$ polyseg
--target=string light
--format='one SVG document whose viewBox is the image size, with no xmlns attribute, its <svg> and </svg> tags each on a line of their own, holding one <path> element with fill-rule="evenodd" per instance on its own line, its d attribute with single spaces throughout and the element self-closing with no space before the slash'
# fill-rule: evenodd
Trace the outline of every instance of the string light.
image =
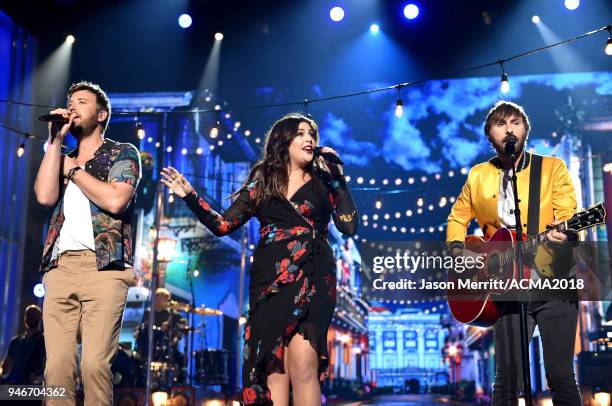
<svg viewBox="0 0 612 406">
<path fill-rule="evenodd" d="M 144 127 L 142 123 L 141 122 L 137 122 L 136 125 L 136 134 L 138 139 L 142 140 L 144 139 L 146 135 Z"/>
<path fill-rule="evenodd" d="M 612 56 L 612 25 L 608 25 L 606 28 L 609 34 L 609 37 L 606 44 L 605 49 L 605 54 L 611 56 Z"/>
<path fill-rule="evenodd" d="M 499 65 L 500 65 L 502 71 L 501 80 L 500 90 L 503 94 L 507 94 L 510 90 L 510 86 L 508 76 L 504 69 L 503 62 L 504 61 L 499 61 Z"/>
<path fill-rule="evenodd" d="M 219 122 L 217 121 L 215 125 L 211 128 L 210 133 L 209 132 L 210 137 L 214 139 L 215 138 L 218 136 L 219 130 L 218 125 L 219 127 Z"/>
<path fill-rule="evenodd" d="M 453 196 L 449 197 L 441 196 L 437 204 L 438 207 L 442 208 L 446 206 L 449 202 L 454 203 L 457 199 Z M 416 214 L 421 215 L 425 212 L 424 208 L 425 204 L 423 197 L 419 197 L 416 203 L 418 207 L 416 210 Z M 415 212 L 411 209 L 407 209 L 404 213 L 406 218 L 414 217 Z M 434 204 L 427 204 L 427 211 L 435 211 L 436 205 Z M 402 213 L 398 211 L 394 213 L 393 217 L 399 220 L 402 216 Z M 371 219 L 375 221 L 379 220 L 379 214 L 375 213 L 371 215 Z M 386 213 L 381 215 L 385 220 L 389 220 L 392 214 Z M 364 213 L 365 221 L 369 219 L 368 215 Z M 376 200 L 380 200 L 380 206 L 382 209 L 382 201 L 380 197 Z"/>
<path fill-rule="evenodd" d="M 444 232 L 445 228 L 444 225 L 432 226 L 427 227 L 429 228 L 421 227 L 418 230 L 414 227 L 410 227 L 409 230 L 404 226 L 400 228 L 397 228 L 397 224 L 392 224 L 390 228 L 387 224 L 381 224 L 380 227 L 384 230 L 391 228 L 391 232 L 395 232 L 399 231 L 405 234 L 408 230 L 412 234 L 433 234 L 436 232 Z M 365 221 L 360 224 L 365 227 L 369 227 L 369 221 Z M 380 225 L 377 223 L 372 223 L 372 228 L 377 229 Z M 375 220 L 374 217 L 373 215 L 373 220 Z"/>
<path fill-rule="evenodd" d="M 379 183 L 385 186 L 389 185 L 391 182 L 388 178 L 378 179 L 373 177 L 368 180 L 369 185 L 375 185 Z M 431 175 L 434 181 L 439 181 L 443 180 L 445 174 L 441 173 L 436 173 Z M 416 183 L 417 179 L 411 176 L 406 179 L 407 184 L 412 185 Z M 453 170 L 449 170 L 446 174 L 448 178 L 452 178 L 458 174 Z M 354 179 L 360 184 L 364 184 L 366 180 L 363 176 L 359 176 Z M 422 176 L 418 179 L 422 183 L 426 183 L 431 179 L 426 176 Z M 392 182 L 397 186 L 401 185 L 403 181 L 401 178 L 397 178 Z M 469 171 L 467 167 L 463 167 L 459 170 L 462 175 L 466 175 Z M 351 181 L 347 178 L 347 182 Z M 396 189 L 394 192 L 398 192 Z"/>
<path fill-rule="evenodd" d="M 401 98 L 401 85 L 397 85 L 398 97 L 395 108 L 395 115 L 397 118 L 401 118 L 404 114 L 403 101 Z"/>
<path fill-rule="evenodd" d="M 382 201 L 380 197 L 379 196 L 376 200 L 375 204 L 375 208 L 377 209 L 381 209 L 382 207 Z"/>
<path fill-rule="evenodd" d="M 24 155 L 25 151 L 25 143 L 28 137 L 27 135 L 19 146 L 16 153 L 19 158 L 20 158 Z"/>
<path fill-rule="evenodd" d="M 397 90 L 399 85 L 400 87 L 412 86 L 433 80 L 441 76 L 446 77 L 451 77 L 459 73 L 464 73 L 478 70 L 512 60 L 518 59 L 575 41 L 598 33 L 604 31 L 608 31 L 612 39 L 612 27 L 608 25 L 552 44 L 538 48 L 533 49 L 517 54 L 510 56 L 503 60 L 498 60 L 474 66 L 470 66 L 455 72 L 449 72 L 444 75 L 437 75 L 436 78 L 430 78 L 396 84 L 384 87 L 364 90 L 345 94 L 335 95 L 308 100 L 300 101 L 292 101 L 284 103 L 264 104 L 254 106 L 242 107 L 246 109 L 273 107 L 294 106 L 298 104 L 308 105 L 306 103 L 327 101 L 386 91 Z M 170 113 L 180 114 L 202 112 L 209 112 L 212 110 L 206 109 L 191 109 L 187 111 L 176 110 Z M 0 100 L 0 102 L 4 102 L 48 108 L 54 108 L 57 106 L 49 106 L 35 105 L 27 103 L 21 103 L 8 100 Z M 114 112 L 115 115 L 136 115 L 137 112 L 123 110 Z M 221 110 L 221 105 L 218 104 L 213 107 L 215 111 Z M 212 101 L 209 94 L 205 100 L 208 102 Z M 152 112 L 151 114 L 163 114 L 161 112 Z M 167 115 L 169 112 L 162 112 Z M 610 50 L 612 54 L 612 46 Z"/>
</svg>

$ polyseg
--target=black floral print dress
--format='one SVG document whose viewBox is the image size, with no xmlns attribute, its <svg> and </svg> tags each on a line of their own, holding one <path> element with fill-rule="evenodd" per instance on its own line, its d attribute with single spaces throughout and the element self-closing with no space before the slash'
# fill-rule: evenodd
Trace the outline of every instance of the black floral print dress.
<svg viewBox="0 0 612 406">
<path fill-rule="evenodd" d="M 249 291 L 250 307 L 244 333 L 243 364 L 241 402 L 246 405 L 260 405 L 271 404 L 269 389 L 266 384 L 268 375 L 272 373 L 285 373 L 283 361 L 285 347 L 296 333 L 308 340 L 318 355 L 320 382 L 327 376 L 328 356 L 326 339 L 336 302 L 336 265 L 332 250 L 327 240 L 327 226 L 332 216 L 337 228 L 344 234 L 352 235 L 356 232 L 358 217 L 355 206 L 344 178 L 340 174 L 334 177 L 327 172 L 318 170 L 290 199 L 272 199 L 257 208 L 252 204 L 256 190 L 256 182 L 250 182 L 224 214 L 217 213 L 194 191 L 183 199 L 202 223 L 216 235 L 221 236 L 233 232 L 255 215 L 260 222 L 260 239 L 254 252 Z"/>
</svg>

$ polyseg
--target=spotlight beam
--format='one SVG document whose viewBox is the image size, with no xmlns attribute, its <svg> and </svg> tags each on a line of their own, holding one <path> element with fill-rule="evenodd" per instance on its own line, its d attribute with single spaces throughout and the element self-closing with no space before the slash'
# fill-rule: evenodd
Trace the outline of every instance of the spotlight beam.
<svg viewBox="0 0 612 406">
<path fill-rule="evenodd" d="M 215 40 L 214 42 L 206 63 L 205 68 L 198 87 L 201 90 L 208 89 L 213 95 L 217 95 L 219 77 L 220 57 L 222 40 Z M 215 37 L 219 34 L 218 32 Z"/>
<path fill-rule="evenodd" d="M 49 101 L 51 105 L 65 104 L 65 100 L 59 96 L 65 93 L 65 89 L 67 88 L 70 75 L 70 69 L 72 50 L 75 36 L 69 35 L 63 43 L 41 64 L 35 70 L 32 77 L 34 81 L 34 88 L 37 88 L 39 93 L 37 96 L 40 100 Z"/>
</svg>

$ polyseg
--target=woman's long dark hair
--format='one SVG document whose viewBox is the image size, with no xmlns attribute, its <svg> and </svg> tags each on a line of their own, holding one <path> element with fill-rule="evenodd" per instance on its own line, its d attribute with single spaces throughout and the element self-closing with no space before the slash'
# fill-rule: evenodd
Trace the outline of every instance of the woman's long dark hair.
<svg viewBox="0 0 612 406">
<path fill-rule="evenodd" d="M 319 136 L 318 127 L 315 121 L 300 113 L 289 113 L 274 123 L 266 135 L 262 158 L 252 167 L 246 185 L 256 180 L 254 206 L 259 207 L 265 202 L 272 198 L 276 197 L 281 199 L 285 198 L 288 184 L 289 146 L 297 135 L 299 124 L 303 122 L 309 124 L 314 132 L 315 146 L 318 142 Z M 317 159 L 313 159 L 303 170 L 313 176 Z M 239 191 L 232 196 L 238 196 Z"/>
</svg>

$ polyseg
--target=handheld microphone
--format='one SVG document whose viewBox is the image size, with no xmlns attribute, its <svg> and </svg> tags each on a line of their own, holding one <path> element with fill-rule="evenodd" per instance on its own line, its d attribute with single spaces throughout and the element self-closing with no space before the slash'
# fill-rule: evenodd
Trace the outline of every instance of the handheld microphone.
<svg viewBox="0 0 612 406">
<path fill-rule="evenodd" d="M 39 115 L 38 120 L 45 122 L 57 123 L 66 124 L 70 121 L 62 115 L 60 114 L 46 114 L 44 115 L 40 116 Z"/>
<path fill-rule="evenodd" d="M 326 160 L 330 162 L 334 163 L 338 165 L 344 165 L 343 161 L 336 155 L 330 152 L 323 152 L 321 146 L 316 146 L 318 147 L 314 147 L 313 152 L 315 157 L 321 156 L 322 157 Z"/>
</svg>

